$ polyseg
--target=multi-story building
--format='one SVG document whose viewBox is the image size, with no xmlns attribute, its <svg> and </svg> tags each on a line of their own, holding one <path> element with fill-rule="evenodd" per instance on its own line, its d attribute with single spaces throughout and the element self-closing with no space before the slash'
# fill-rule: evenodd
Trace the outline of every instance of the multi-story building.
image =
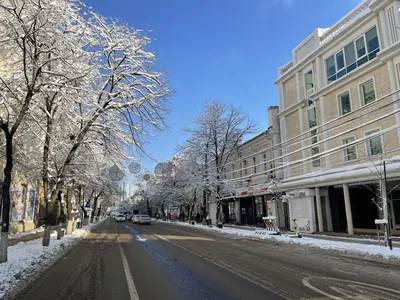
<svg viewBox="0 0 400 300">
<path fill-rule="evenodd" d="M 400 228 L 400 159 L 399 141 L 400 126 L 400 1 L 390 0 L 365 0 L 330 28 L 316 30 L 292 50 L 292 60 L 278 70 L 278 77 L 275 83 L 278 89 L 279 109 L 279 120 L 281 135 L 283 179 L 275 188 L 286 194 L 290 219 L 295 218 L 302 229 L 308 231 L 346 231 L 350 234 L 357 230 L 364 231 L 375 228 L 374 220 L 388 216 L 382 214 L 383 198 L 385 186 L 382 182 L 385 161 L 387 181 L 386 187 L 389 201 L 389 213 L 392 217 L 391 227 Z"/>
<path fill-rule="evenodd" d="M 277 116 L 278 110 L 278 106 L 268 107 L 269 123 L 269 128 L 260 134 L 242 143 L 233 154 L 230 155 L 224 168 L 224 175 L 223 179 L 234 185 L 234 191 L 232 195 L 226 195 L 223 206 L 226 222 L 247 225 L 255 225 L 263 223 L 262 217 L 281 209 L 281 217 L 280 224 L 282 228 L 288 226 L 287 213 L 287 208 L 285 203 L 273 201 L 274 196 L 268 188 L 270 182 L 279 177 L 279 170 L 275 173 L 275 163 L 274 156 L 277 157 L 281 156 L 280 148 L 274 148 L 274 144 L 279 144 L 280 140 L 279 124 Z"/>
</svg>

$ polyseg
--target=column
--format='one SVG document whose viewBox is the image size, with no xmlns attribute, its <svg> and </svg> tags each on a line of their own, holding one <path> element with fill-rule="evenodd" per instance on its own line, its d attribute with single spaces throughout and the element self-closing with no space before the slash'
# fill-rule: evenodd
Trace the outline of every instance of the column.
<svg viewBox="0 0 400 300">
<path fill-rule="evenodd" d="M 347 225 L 348 234 L 351 235 L 355 234 L 354 233 L 353 227 L 352 212 L 350 199 L 349 188 L 348 184 L 344 183 L 343 186 L 344 199 L 346 215 Z"/>
<path fill-rule="evenodd" d="M 300 132 L 303 133 L 306 131 L 304 124 L 304 117 L 303 108 L 299 108 L 298 112 L 299 114 L 299 118 Z M 304 135 L 301 141 L 301 147 L 303 148 L 302 153 L 302 158 L 304 159 L 308 157 L 307 152 L 307 151 L 311 151 L 308 149 L 304 149 L 307 145 L 307 139 Z M 303 163 L 303 172 L 306 173 L 309 171 L 308 165 L 309 167 L 310 163 L 307 161 L 306 161 L 304 162 Z"/>
<path fill-rule="evenodd" d="M 319 55 L 316 59 L 316 77 L 317 79 L 316 90 L 319 90 L 324 87 L 325 84 L 323 76 L 324 74 L 323 68 L 322 59 Z"/>
<path fill-rule="evenodd" d="M 383 46 L 382 48 L 384 49 L 390 45 L 390 42 L 388 32 L 388 26 L 385 11 L 385 9 L 383 9 L 379 11 L 379 19 L 382 30 L 381 31 L 382 42 Z"/>
<path fill-rule="evenodd" d="M 327 220 L 327 226 L 328 226 L 327 230 L 329 231 L 333 231 L 332 218 L 330 205 L 330 201 L 329 196 L 325 196 L 325 208 Z"/>
<path fill-rule="evenodd" d="M 302 100 L 302 96 L 301 81 L 301 74 L 300 72 L 296 72 L 296 84 L 297 98 L 297 102 L 300 102 Z"/>
<path fill-rule="evenodd" d="M 316 198 L 317 215 L 318 219 L 318 230 L 319 232 L 323 232 L 324 230 L 323 221 L 322 208 L 321 201 L 320 188 L 318 187 L 315 188 Z"/>
<path fill-rule="evenodd" d="M 330 141 L 326 141 L 329 137 L 329 126 L 322 126 L 319 132 L 319 134 L 322 130 L 323 134 L 319 136 L 318 141 L 325 140 L 322 144 L 323 146 L 323 150 L 324 152 L 330 149 Z M 326 110 L 325 96 L 321 96 L 319 99 L 320 109 L 321 115 L 320 117 L 322 125 L 326 124 L 327 121 Z M 328 155 L 324 157 L 325 164 L 325 168 L 328 169 L 331 167 L 331 155 Z"/>
</svg>

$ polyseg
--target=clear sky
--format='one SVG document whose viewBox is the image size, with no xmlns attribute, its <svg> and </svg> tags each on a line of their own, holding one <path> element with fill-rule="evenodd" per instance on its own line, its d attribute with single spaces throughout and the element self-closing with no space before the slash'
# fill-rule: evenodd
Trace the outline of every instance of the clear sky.
<svg viewBox="0 0 400 300">
<path fill-rule="evenodd" d="M 284 65 L 291 60 L 291 50 L 317 28 L 326 28 L 331 26 L 358 4 L 361 0 L 140 0 L 87 0 L 87 4 L 92 6 L 94 10 L 108 17 L 116 18 L 138 29 L 152 29 L 150 37 L 155 39 L 149 49 L 155 52 L 158 58 L 157 64 L 167 73 L 171 86 L 175 91 L 171 98 L 171 103 L 173 111 L 168 120 L 169 129 L 154 138 L 147 149 L 155 161 L 140 159 L 143 168 L 153 169 L 157 162 L 166 161 L 173 156 L 177 145 L 184 142 L 186 138 L 181 129 L 190 126 L 190 121 L 196 117 L 206 101 L 214 101 L 231 104 L 244 110 L 259 124 L 260 132 L 268 128 L 267 106 L 277 105 L 277 91 L 274 82 L 277 77 L 277 68 Z"/>
</svg>

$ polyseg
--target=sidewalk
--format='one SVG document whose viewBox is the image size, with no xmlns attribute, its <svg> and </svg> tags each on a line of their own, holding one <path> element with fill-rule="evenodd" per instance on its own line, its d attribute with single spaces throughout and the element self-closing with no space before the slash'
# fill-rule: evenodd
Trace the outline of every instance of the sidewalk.
<svg viewBox="0 0 400 300">
<path fill-rule="evenodd" d="M 40 237 L 43 236 L 43 231 L 37 230 L 32 230 L 32 234 L 25 233 L 10 235 L 8 253 L 8 262 L 0 264 L 0 299 L 1 299 L 21 289 L 33 279 L 40 275 L 43 271 L 49 268 L 71 249 L 81 241 L 97 226 L 108 218 L 104 218 L 96 223 L 91 223 L 79 229 L 76 229 L 71 235 L 66 235 L 61 239 L 57 241 L 57 232 L 51 233 L 51 241 L 49 246 L 43 247 Z"/>
<path fill-rule="evenodd" d="M 381 239 L 380 244 L 377 237 L 378 236 L 368 235 L 359 235 L 361 234 L 353 235 L 349 235 L 345 233 L 333 233 L 327 232 L 325 233 L 318 233 L 314 234 L 302 233 L 301 232 L 302 236 L 317 239 L 333 241 L 346 242 L 369 245 L 383 245 L 384 243 L 382 234 L 380 237 Z M 228 224 L 224 224 L 224 227 L 241 229 L 246 230 L 252 231 L 260 227 L 250 226 L 241 226 Z M 392 237 L 394 247 L 396 245 L 400 247 L 400 237 Z M 284 230 L 280 232 L 283 234 L 287 234 L 292 233 Z"/>
</svg>

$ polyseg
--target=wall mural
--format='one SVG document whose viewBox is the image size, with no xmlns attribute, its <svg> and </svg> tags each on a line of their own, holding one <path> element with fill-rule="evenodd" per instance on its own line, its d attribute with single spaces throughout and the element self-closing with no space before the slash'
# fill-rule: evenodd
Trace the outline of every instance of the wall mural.
<svg viewBox="0 0 400 300">
<path fill-rule="evenodd" d="M 12 214 L 11 221 L 19 221 L 23 219 L 24 207 L 23 187 L 19 184 L 15 184 L 13 190 L 11 194 L 12 204 Z"/>
<path fill-rule="evenodd" d="M 30 220 L 33 220 L 35 204 L 35 191 L 34 189 L 30 189 L 29 194 L 29 206 L 28 215 Z"/>
</svg>

